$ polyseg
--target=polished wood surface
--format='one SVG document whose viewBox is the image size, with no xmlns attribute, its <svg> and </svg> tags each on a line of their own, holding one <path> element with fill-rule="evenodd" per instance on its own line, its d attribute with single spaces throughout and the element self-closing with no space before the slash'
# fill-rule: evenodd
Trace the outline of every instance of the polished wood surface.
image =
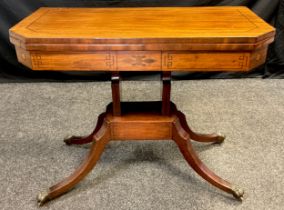
<svg viewBox="0 0 284 210">
<path fill-rule="evenodd" d="M 239 199 L 243 198 L 243 191 L 215 174 L 202 162 L 192 147 L 190 140 L 201 142 L 223 143 L 225 136 L 218 134 L 205 134 L 195 133 L 188 125 L 184 114 L 177 110 L 176 106 L 170 101 L 171 89 L 171 71 L 247 71 L 264 63 L 266 57 L 268 46 L 274 39 L 275 29 L 244 7 L 211 7 L 189 8 L 185 7 L 163 8 L 151 8 L 42 8 L 20 22 L 10 30 L 10 40 L 15 46 L 18 59 L 21 63 L 34 70 L 111 71 L 112 102 L 107 108 L 106 112 L 99 116 L 96 128 L 90 135 L 84 137 L 72 136 L 64 140 L 67 145 L 92 143 L 91 150 L 83 162 L 73 174 L 38 196 L 38 201 L 40 205 L 63 194 L 71 189 L 86 176 L 97 163 L 107 143 L 112 140 L 174 140 L 188 164 L 202 177 L 213 185 Z M 160 102 L 121 102 L 120 95 L 120 71 L 161 71 L 162 90 Z"/>
<path fill-rule="evenodd" d="M 10 29 L 10 39 L 16 48 L 18 60 L 23 64 L 34 70 L 89 71 L 225 71 L 247 71 L 264 63 L 268 45 L 273 41 L 275 32 L 274 28 L 265 22 L 246 7 L 160 7 L 153 8 L 41 8 Z"/>
<path fill-rule="evenodd" d="M 64 53 L 60 52 L 29 52 L 16 47 L 18 59 L 21 63 L 34 70 L 71 71 L 248 71 L 264 63 L 266 58 L 267 50 L 267 46 L 261 49 L 253 51 L 231 52 L 216 52 L 200 51 L 196 52 L 190 51 L 171 51 L 167 52 L 145 51 L 122 51 L 114 52 L 100 51 L 84 53 L 72 52 L 68 52 Z"/>
<path fill-rule="evenodd" d="M 76 184 L 82 180 L 93 168 L 96 164 L 110 139 L 110 130 L 109 125 L 105 120 L 101 125 L 98 120 L 99 127 L 97 131 L 92 133 L 89 138 L 92 138 L 93 144 L 89 153 L 85 159 L 79 167 L 68 177 L 57 184 L 49 188 L 49 190 L 39 195 L 37 199 L 41 199 L 40 204 L 41 205 L 50 200 L 59 196 L 73 188 Z M 88 143 L 89 139 L 79 139 L 80 143 Z M 70 145 L 72 141 L 64 141 Z"/>
<path fill-rule="evenodd" d="M 120 102 L 120 79 L 119 72 L 112 72 L 112 94 L 113 102 L 107 106 L 106 112 L 101 114 L 98 119 L 97 126 L 91 134 L 85 137 L 72 136 L 64 140 L 67 145 L 78 144 L 85 144 L 93 142 L 92 148 L 87 156 L 80 166 L 68 177 L 39 195 L 38 198 L 39 205 L 42 205 L 48 201 L 53 199 L 65 193 L 70 190 L 90 172 L 95 165 L 103 151 L 107 143 L 112 140 L 171 140 L 175 141 L 184 157 L 188 163 L 197 173 L 211 184 L 224 191 L 231 194 L 238 199 L 242 199 L 244 191 L 218 176 L 213 172 L 201 161 L 191 145 L 190 140 L 194 140 L 200 142 L 205 142 L 222 143 L 226 137 L 219 134 L 204 134 L 196 133 L 191 129 L 187 123 L 185 115 L 181 112 L 177 110 L 176 106 L 170 100 L 171 80 L 171 76 L 169 72 L 163 72 L 161 76 L 163 89 L 162 87 L 161 101 L 153 102 Z"/>
<path fill-rule="evenodd" d="M 253 43 L 269 37 L 273 34 L 273 28 L 263 21 L 246 7 L 155 7 L 149 8 L 41 8 L 10 30 L 15 37 L 19 35 L 26 38 L 28 43 L 72 43 L 76 42 L 81 43 L 125 43 L 128 38 L 132 43 L 151 42 L 156 41 L 163 42 L 174 41 L 178 40 L 182 42 L 231 43 Z M 205 38 L 205 41 L 201 40 Z"/>
<path fill-rule="evenodd" d="M 66 144 L 84 144 L 93 142 L 90 152 L 76 171 L 62 181 L 48 189 L 44 194 L 40 194 L 39 199 L 40 205 L 63 194 L 71 189 L 82 179 L 86 176 L 95 165 L 103 151 L 107 143 L 112 140 L 171 140 L 175 141 L 184 157 L 190 166 L 202 177 L 211 184 L 224 191 L 231 194 L 238 199 L 242 199 L 243 191 L 233 185 L 227 181 L 218 176 L 208 168 L 199 158 L 192 146 L 190 140 L 194 140 L 204 142 L 222 143 L 224 139 L 222 136 L 215 134 L 208 135 L 204 134 L 198 134 L 192 131 L 188 126 L 181 112 L 177 110 L 175 104 L 170 103 L 170 115 L 161 115 L 161 101 L 155 102 L 123 102 L 121 108 L 121 116 L 113 116 L 113 104 L 108 105 L 106 112 L 100 115 L 95 131 L 87 137 L 72 137 L 65 140 Z"/>
<path fill-rule="evenodd" d="M 121 113 L 121 109 L 120 92 L 120 77 L 119 72 L 112 72 L 111 79 L 112 96 L 113 106 L 113 115 L 115 116 L 119 116 Z"/>
<path fill-rule="evenodd" d="M 162 115 L 170 115 L 170 110 L 171 112 L 170 105 L 171 87 L 171 72 L 162 72 L 161 79 L 163 84 L 162 93 Z"/>
</svg>

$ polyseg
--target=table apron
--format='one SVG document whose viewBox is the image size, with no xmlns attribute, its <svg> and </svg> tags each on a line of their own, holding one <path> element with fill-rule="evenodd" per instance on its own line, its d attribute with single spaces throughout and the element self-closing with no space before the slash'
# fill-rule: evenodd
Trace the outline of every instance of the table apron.
<svg viewBox="0 0 284 210">
<path fill-rule="evenodd" d="M 20 62 L 34 70 L 50 70 L 73 71 L 247 71 L 264 63 L 266 57 L 267 47 L 265 47 L 252 51 L 99 51 L 77 52 L 64 52 L 42 51 L 27 51 L 22 48 L 17 48 L 17 55 Z"/>
</svg>

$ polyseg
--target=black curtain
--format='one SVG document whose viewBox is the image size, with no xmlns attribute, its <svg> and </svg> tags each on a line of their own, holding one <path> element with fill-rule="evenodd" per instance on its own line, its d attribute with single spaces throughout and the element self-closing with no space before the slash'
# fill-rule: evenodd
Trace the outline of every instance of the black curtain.
<svg viewBox="0 0 284 210">
<path fill-rule="evenodd" d="M 25 81 L 29 80 L 34 81 L 80 80 L 105 80 L 109 79 L 108 73 L 100 72 L 52 72 L 46 71 L 40 72 L 31 70 L 18 63 L 16 57 L 14 47 L 9 41 L 8 29 L 40 7 L 129 7 L 166 6 L 221 6 L 228 5 L 232 6 L 241 5 L 249 7 L 262 18 L 276 27 L 277 31 L 275 42 L 270 46 L 267 61 L 265 65 L 254 70 L 248 73 L 226 73 L 222 72 L 208 73 L 193 72 L 187 73 L 175 73 L 173 76 L 174 79 L 196 79 L 219 78 L 237 78 L 252 77 L 275 78 L 284 78 L 284 0 L 93 0 L 5 0 L 0 1 L 0 2 L 0 77 L 1 81 Z M 153 78 L 159 74 L 153 73 L 139 73 L 138 77 L 146 79 Z M 123 73 L 124 78 L 130 78 L 137 77 L 137 73 Z"/>
</svg>

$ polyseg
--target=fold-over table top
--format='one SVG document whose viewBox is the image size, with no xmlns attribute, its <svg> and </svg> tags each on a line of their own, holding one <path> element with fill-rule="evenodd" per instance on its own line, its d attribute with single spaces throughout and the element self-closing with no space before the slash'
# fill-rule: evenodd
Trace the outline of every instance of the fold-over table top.
<svg viewBox="0 0 284 210">
<path fill-rule="evenodd" d="M 146 8 L 41 8 L 31 15 L 10 29 L 10 36 L 24 43 L 86 43 L 90 44 L 99 43 L 162 43 L 177 42 L 196 43 L 255 43 L 273 37 L 274 33 L 274 28 L 261 19 L 246 7 L 150 7 Z"/>
<path fill-rule="evenodd" d="M 34 70 L 116 71 L 247 71 L 264 63 L 268 45 L 274 40 L 275 29 L 245 7 L 149 7 L 147 8 L 41 8 L 10 29 L 10 40 L 16 47 L 18 61 Z"/>
</svg>

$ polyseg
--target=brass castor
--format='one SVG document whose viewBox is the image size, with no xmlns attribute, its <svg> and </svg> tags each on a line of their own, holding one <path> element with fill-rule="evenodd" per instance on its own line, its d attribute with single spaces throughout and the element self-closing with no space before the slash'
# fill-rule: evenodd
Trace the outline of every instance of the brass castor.
<svg viewBox="0 0 284 210">
<path fill-rule="evenodd" d="M 222 144 L 224 141 L 226 137 L 226 136 L 220 133 L 218 133 L 218 135 L 217 139 L 215 143 L 218 144 Z"/>
<path fill-rule="evenodd" d="M 39 193 L 37 197 L 38 206 L 41 206 L 45 203 L 50 200 L 49 195 L 49 191 L 45 191 L 40 193 Z"/>
<path fill-rule="evenodd" d="M 241 201 L 243 200 L 244 192 L 244 190 L 238 187 L 234 186 L 232 187 L 233 195 L 236 199 L 237 199 Z"/>
</svg>

